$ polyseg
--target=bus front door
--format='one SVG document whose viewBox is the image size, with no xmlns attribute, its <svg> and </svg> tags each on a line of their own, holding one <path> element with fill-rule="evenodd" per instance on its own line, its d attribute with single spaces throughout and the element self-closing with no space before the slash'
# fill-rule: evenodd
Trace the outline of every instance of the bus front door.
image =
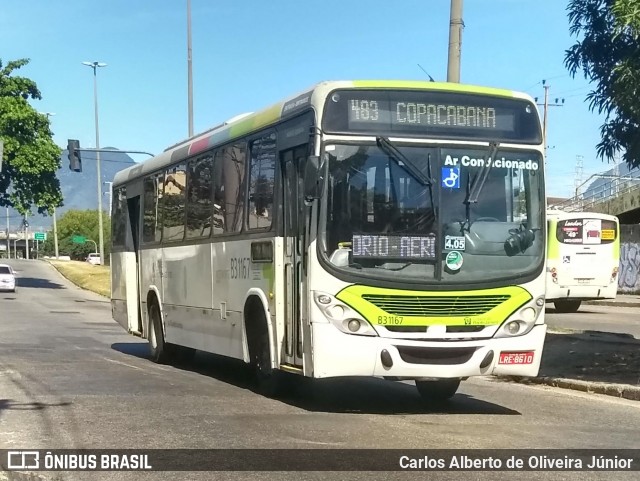
<svg viewBox="0 0 640 481">
<path fill-rule="evenodd" d="M 284 263 L 285 301 L 285 337 L 283 359 L 287 364 L 302 368 L 303 362 L 303 322 L 307 317 L 305 297 L 306 283 L 302 265 L 303 253 L 306 248 L 305 243 L 306 210 L 302 197 L 302 175 L 308 147 L 304 145 L 282 152 L 282 164 L 284 171 L 284 236 L 285 242 Z"/>
<path fill-rule="evenodd" d="M 131 233 L 130 246 L 133 252 L 128 248 L 125 256 L 126 294 L 128 318 L 128 332 L 139 335 L 142 335 L 142 326 L 140 297 L 139 278 L 139 273 L 140 219 L 140 194 L 127 198 L 127 207 L 129 219 L 129 228 Z"/>
</svg>

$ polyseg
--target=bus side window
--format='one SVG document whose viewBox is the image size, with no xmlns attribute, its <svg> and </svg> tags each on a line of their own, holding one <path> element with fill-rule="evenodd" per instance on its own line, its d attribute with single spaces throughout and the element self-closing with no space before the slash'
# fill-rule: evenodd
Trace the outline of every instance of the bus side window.
<svg viewBox="0 0 640 481">
<path fill-rule="evenodd" d="M 246 146 L 243 142 L 225 146 L 216 152 L 214 160 L 214 234 L 242 231 L 242 216 L 244 208 L 244 189 L 246 154 Z"/>
<path fill-rule="evenodd" d="M 162 236 L 161 219 L 161 210 L 162 196 L 164 185 L 164 174 L 156 174 L 144 178 L 144 207 L 143 230 L 143 242 L 148 243 L 159 242 Z"/>
<path fill-rule="evenodd" d="M 163 234 L 162 239 L 167 242 L 184 240 L 185 224 L 186 175 L 186 164 L 180 164 L 166 171 L 164 182 L 163 209 Z"/>
<path fill-rule="evenodd" d="M 213 157 L 210 153 L 190 161 L 188 165 L 187 194 L 186 233 L 186 238 L 206 238 L 210 236 L 212 225 L 212 202 L 213 180 Z"/>
<path fill-rule="evenodd" d="M 274 195 L 275 165 L 276 167 L 276 133 L 272 133 L 252 142 L 251 149 L 249 192 L 249 202 L 248 225 L 249 229 L 256 229 L 267 228 L 271 226 L 273 209 Z"/>
<path fill-rule="evenodd" d="M 112 239 L 113 247 L 124 247 L 126 239 L 127 207 L 126 186 L 124 186 L 113 190 L 112 201 Z"/>
</svg>

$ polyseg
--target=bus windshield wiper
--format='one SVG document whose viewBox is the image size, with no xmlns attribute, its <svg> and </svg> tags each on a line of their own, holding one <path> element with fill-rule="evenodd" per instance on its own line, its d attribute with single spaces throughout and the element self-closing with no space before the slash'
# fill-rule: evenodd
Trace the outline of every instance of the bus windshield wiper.
<svg viewBox="0 0 640 481">
<path fill-rule="evenodd" d="M 426 186 L 432 186 L 433 181 L 422 173 L 418 167 L 390 142 L 388 138 L 379 136 L 376 139 L 377 144 L 380 149 L 400 166 L 405 168 L 411 175 L 415 177 L 417 181 Z M 429 172 L 431 171 L 430 158 L 428 158 L 428 164 Z"/>
<path fill-rule="evenodd" d="M 499 147 L 499 142 L 491 142 L 489 145 L 489 154 L 481 168 L 474 178 L 470 186 L 467 190 L 467 195 L 464 202 L 467 206 L 472 203 L 476 203 L 490 172 L 494 162 L 494 158 Z"/>
</svg>

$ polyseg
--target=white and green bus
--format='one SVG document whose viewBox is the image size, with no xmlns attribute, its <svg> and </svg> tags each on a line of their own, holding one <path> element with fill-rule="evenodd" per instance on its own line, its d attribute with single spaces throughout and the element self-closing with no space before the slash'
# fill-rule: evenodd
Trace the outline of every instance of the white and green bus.
<svg viewBox="0 0 640 481">
<path fill-rule="evenodd" d="M 254 366 L 259 390 L 275 395 L 288 374 L 310 377 L 372 376 L 395 380 L 412 380 L 426 399 L 441 400 L 453 397 L 461 381 L 471 376 L 498 375 L 536 376 L 538 372 L 546 329 L 544 321 L 546 210 L 541 120 L 530 96 L 506 90 L 445 83 L 402 81 L 327 81 L 259 112 L 243 115 L 169 148 L 156 157 L 117 173 L 113 183 L 112 315 L 128 332 L 149 339 L 152 360 L 162 362 L 200 350 L 240 359 Z"/>
<path fill-rule="evenodd" d="M 565 212 L 558 210 L 549 210 L 547 214 L 548 228 L 546 302 L 553 302 L 557 312 L 562 313 L 577 312 L 583 300 L 614 299 L 617 294 L 620 251 L 619 220 L 616 216 L 592 212 Z"/>
</svg>

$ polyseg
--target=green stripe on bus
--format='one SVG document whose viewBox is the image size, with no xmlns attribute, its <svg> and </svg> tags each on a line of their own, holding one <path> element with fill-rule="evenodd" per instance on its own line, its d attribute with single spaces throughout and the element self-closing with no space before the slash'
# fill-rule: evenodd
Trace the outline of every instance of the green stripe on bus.
<svg viewBox="0 0 640 481">
<path fill-rule="evenodd" d="M 237 124 L 230 126 L 229 133 L 231 138 L 239 137 L 268 125 L 277 121 L 281 118 L 281 113 L 283 104 L 279 103 L 263 111 L 253 115 L 244 120 L 239 121 Z"/>
<path fill-rule="evenodd" d="M 385 319 L 392 318 L 397 321 L 389 324 L 401 326 L 421 326 L 444 325 L 450 326 L 481 325 L 487 326 L 500 324 L 518 309 L 532 299 L 532 295 L 525 289 L 519 286 L 511 286 L 490 289 L 450 291 L 419 291 L 381 288 L 359 285 L 351 285 L 339 292 L 335 297 L 357 311 L 373 325 L 386 324 Z M 408 312 L 413 312 L 418 315 L 400 315 L 383 310 L 383 305 L 389 305 L 390 311 L 396 309 Z M 419 315 L 421 311 L 442 312 L 439 314 Z M 371 301 L 366 298 L 379 298 L 381 302 Z M 425 307 L 432 305 L 432 309 Z"/>
</svg>

